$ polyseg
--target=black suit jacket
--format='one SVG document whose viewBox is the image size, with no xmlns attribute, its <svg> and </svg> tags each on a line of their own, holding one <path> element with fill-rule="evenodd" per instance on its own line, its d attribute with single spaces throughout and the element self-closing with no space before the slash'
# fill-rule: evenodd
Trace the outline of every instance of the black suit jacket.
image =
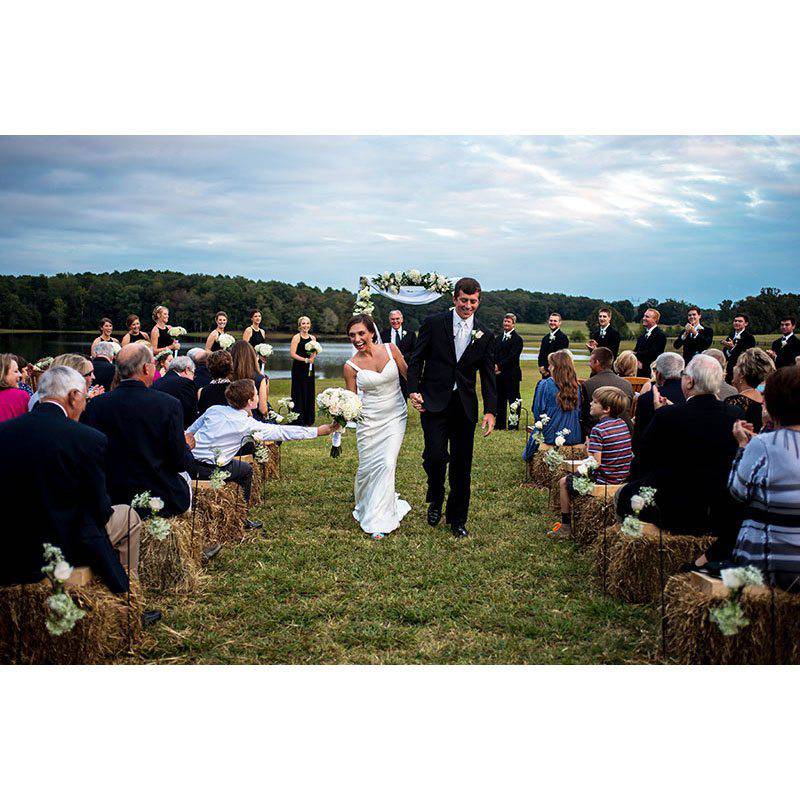
<svg viewBox="0 0 800 800">
<path fill-rule="evenodd" d="M 472 338 L 460 360 L 456 361 L 455 343 L 453 333 L 453 311 L 447 311 L 427 317 L 420 329 L 408 369 L 408 389 L 410 393 L 422 393 L 426 413 L 436 413 L 444 411 L 448 407 L 455 383 L 467 416 L 473 423 L 478 421 L 478 404 L 476 390 L 476 373 L 480 373 L 484 413 L 496 414 L 497 400 L 493 357 L 494 345 L 492 333 L 483 329 L 475 320 Z"/>
<path fill-rule="evenodd" d="M 693 337 L 687 334 L 684 339 L 683 333 L 677 337 L 674 343 L 675 350 L 681 350 L 686 364 L 696 355 L 711 347 L 713 339 L 713 330 L 709 327 L 704 327 Z"/>
<path fill-rule="evenodd" d="M 409 363 L 416 341 L 416 332 L 403 328 L 403 337 L 396 345 L 402 354 L 407 364 Z M 409 393 L 408 388 L 407 379 L 400 375 L 399 380 L 401 391 L 406 400 Z M 383 343 L 391 343 L 391 328 L 387 327 L 380 332 L 381 338 Z"/>
<path fill-rule="evenodd" d="M 176 398 L 181 404 L 183 415 L 182 427 L 185 431 L 198 417 L 198 388 L 193 380 L 182 376 L 173 370 L 169 370 L 166 374 L 153 384 L 153 388 Z"/>
<path fill-rule="evenodd" d="M 520 365 L 520 359 L 524 345 L 523 338 L 513 329 L 508 340 L 504 340 L 502 334 L 495 339 L 494 362 L 501 372 L 496 377 L 496 382 L 501 382 L 507 389 L 518 385 L 522 379 L 522 373 Z"/>
<path fill-rule="evenodd" d="M 92 363 L 94 374 L 92 385 L 103 385 L 105 392 L 109 392 L 116 373 L 116 369 L 113 363 L 104 358 L 93 358 Z"/>
<path fill-rule="evenodd" d="M 739 338 L 731 348 L 723 346 L 722 351 L 727 360 L 726 371 L 726 381 L 731 384 L 733 373 L 733 369 L 740 355 L 747 350 L 756 346 L 755 336 L 745 329 L 740 335 Z M 733 339 L 735 332 L 733 331 L 729 334 L 729 338 Z"/>
<path fill-rule="evenodd" d="M 41 402 L 31 412 L 0 425 L 0 484 L 4 498 L 3 541 L 0 562 L 0 584 L 33 583 L 42 579 L 43 543 L 49 543 L 60 548 L 67 561 L 74 566 L 89 566 L 115 592 L 128 591 L 128 579 L 104 528 L 112 513 L 105 477 L 107 439 L 102 433 L 69 419 L 60 407 L 48 402 Z"/>
<path fill-rule="evenodd" d="M 637 372 L 637 376 L 642 377 L 650 377 L 651 373 L 651 364 L 666 348 L 667 341 L 666 336 L 662 330 L 656 325 L 651 331 L 649 337 L 646 332 L 642 332 L 637 339 L 634 352 L 642 366 Z"/>
<path fill-rule="evenodd" d="M 643 434 L 652 420 L 655 412 L 653 401 L 653 390 L 640 394 L 637 400 L 632 441 L 632 446 L 635 453 L 639 451 L 639 444 Z M 660 394 L 668 399 L 675 405 L 684 405 L 685 397 L 682 390 L 680 377 L 666 380 L 662 386 L 658 387 Z"/>
<path fill-rule="evenodd" d="M 164 501 L 163 517 L 186 512 L 190 503 L 189 485 L 178 473 L 186 470 L 192 462 L 191 453 L 184 439 L 183 414 L 180 402 L 163 392 L 153 390 L 136 380 L 123 380 L 111 394 L 103 394 L 89 402 L 81 421 L 104 433 L 108 438 L 107 482 L 112 503 L 130 503 L 136 494 L 147 490 Z"/>
<path fill-rule="evenodd" d="M 538 358 L 539 367 L 548 368 L 548 357 L 550 353 L 565 349 L 569 349 L 570 344 L 567 336 L 559 329 L 555 332 L 555 336 L 552 341 L 549 333 L 544 336 L 541 343 Z"/>
<path fill-rule="evenodd" d="M 596 341 L 598 347 L 605 347 L 611 350 L 615 358 L 617 357 L 621 341 L 621 335 L 617 330 L 609 326 L 606 330 L 605 336 L 602 336 L 599 328 L 590 333 L 590 338 Z"/>
<path fill-rule="evenodd" d="M 781 346 L 784 337 L 777 338 L 772 344 L 771 348 L 776 354 L 776 367 L 781 368 L 787 366 L 794 366 L 796 357 L 800 354 L 800 339 L 797 335 L 793 335 L 788 341 L 785 346 Z"/>
<path fill-rule="evenodd" d="M 211 375 L 205 363 L 199 363 L 201 364 L 196 364 L 195 375 L 194 379 L 195 389 L 199 390 L 210 384 L 211 380 L 212 380 Z"/>
</svg>

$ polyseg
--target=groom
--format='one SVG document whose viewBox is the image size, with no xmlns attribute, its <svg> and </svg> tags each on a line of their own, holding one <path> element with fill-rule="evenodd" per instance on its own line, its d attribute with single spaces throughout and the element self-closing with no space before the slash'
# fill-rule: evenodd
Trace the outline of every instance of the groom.
<svg viewBox="0 0 800 800">
<path fill-rule="evenodd" d="M 466 525 L 470 495 L 471 470 L 475 425 L 478 419 L 478 403 L 475 389 L 476 371 L 480 372 L 484 413 L 482 428 L 487 437 L 495 427 L 496 395 L 493 354 L 493 335 L 475 322 L 474 315 L 480 303 L 481 286 L 474 278 L 460 278 L 454 288 L 454 309 L 428 317 L 421 325 L 414 350 L 408 366 L 408 385 L 410 402 L 420 412 L 425 444 L 423 462 L 428 480 L 427 500 L 429 504 L 427 519 L 430 526 L 436 526 L 441 519 L 448 460 L 450 489 L 445 518 L 457 538 L 468 536 Z"/>
</svg>

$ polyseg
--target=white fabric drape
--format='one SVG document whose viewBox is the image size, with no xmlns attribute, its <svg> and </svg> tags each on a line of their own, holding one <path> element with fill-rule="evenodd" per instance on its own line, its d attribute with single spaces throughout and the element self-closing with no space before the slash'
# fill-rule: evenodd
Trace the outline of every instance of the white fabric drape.
<svg viewBox="0 0 800 800">
<path fill-rule="evenodd" d="M 423 287 L 415 286 L 401 287 L 398 294 L 393 293 L 379 289 L 371 284 L 370 287 L 373 293 L 378 294 L 402 304 L 417 305 L 422 305 L 431 303 L 443 296 L 439 293 L 430 291 Z"/>
</svg>

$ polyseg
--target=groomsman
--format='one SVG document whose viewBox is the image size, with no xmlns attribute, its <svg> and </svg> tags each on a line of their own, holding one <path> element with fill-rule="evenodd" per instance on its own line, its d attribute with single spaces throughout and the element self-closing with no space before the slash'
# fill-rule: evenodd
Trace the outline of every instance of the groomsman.
<svg viewBox="0 0 800 800">
<path fill-rule="evenodd" d="M 401 311 L 397 310 L 392 310 L 389 315 L 389 327 L 383 329 L 380 333 L 382 342 L 387 343 L 395 344 L 401 352 L 408 363 L 416 342 L 416 332 L 405 329 L 404 322 L 404 317 Z M 400 376 L 400 386 L 404 398 L 408 399 L 408 391 L 406 378 Z"/>
<path fill-rule="evenodd" d="M 732 380 L 734 367 L 740 355 L 747 350 L 756 346 L 755 337 L 746 329 L 749 324 L 749 316 L 744 313 L 737 313 L 733 319 L 733 333 L 724 340 L 722 350 L 727 360 L 725 381 L 730 384 Z"/>
<path fill-rule="evenodd" d="M 587 346 L 590 352 L 599 347 L 604 347 L 610 350 L 615 358 L 617 357 L 621 341 L 621 335 L 611 325 L 612 314 L 610 309 L 604 307 L 599 310 L 598 315 L 598 329 L 590 333 L 590 338 Z"/>
<path fill-rule="evenodd" d="M 494 354 L 496 384 L 497 388 L 497 406 L 496 429 L 507 429 L 508 404 L 517 400 L 520 396 L 520 387 L 522 376 L 520 365 L 520 358 L 523 348 L 523 340 L 515 330 L 516 316 L 512 313 L 507 313 L 503 320 L 503 334 L 496 342 Z M 509 427 L 515 430 L 519 428 L 518 424 Z"/>
<path fill-rule="evenodd" d="M 651 364 L 666 348 L 667 341 L 665 333 L 657 326 L 660 319 L 660 313 L 657 309 L 649 308 L 644 313 L 642 321 L 644 331 L 637 339 L 634 351 L 638 361 L 638 367 L 637 376 L 650 378 L 651 374 Z"/>
<path fill-rule="evenodd" d="M 780 321 L 780 325 L 781 337 L 773 342 L 768 354 L 775 359 L 776 367 L 794 366 L 796 357 L 800 355 L 800 339 L 795 335 L 796 319 L 790 316 L 785 318 Z"/>
<path fill-rule="evenodd" d="M 712 328 L 706 328 L 701 325 L 701 313 L 697 307 L 691 307 L 687 313 L 687 322 L 683 332 L 676 339 L 674 343 L 675 350 L 682 350 L 684 360 L 687 366 L 692 358 L 712 346 L 713 332 Z"/>
<path fill-rule="evenodd" d="M 550 333 L 544 336 L 541 343 L 538 358 L 539 371 L 543 377 L 549 377 L 548 360 L 549 354 L 563 349 L 569 349 L 570 344 L 568 338 L 560 329 L 562 323 L 562 319 L 560 313 L 554 312 L 549 315 L 548 322 Z"/>
</svg>

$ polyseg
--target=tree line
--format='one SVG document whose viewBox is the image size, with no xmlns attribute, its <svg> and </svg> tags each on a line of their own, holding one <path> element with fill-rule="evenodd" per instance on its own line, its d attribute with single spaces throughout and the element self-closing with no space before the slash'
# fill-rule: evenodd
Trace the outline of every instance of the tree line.
<svg viewBox="0 0 800 800">
<path fill-rule="evenodd" d="M 309 315 L 317 331 L 330 334 L 343 332 L 354 302 L 354 288 L 335 289 L 223 275 L 187 274 L 175 271 L 132 270 L 103 273 L 62 273 L 51 276 L 0 276 L 0 329 L 94 330 L 103 316 L 111 318 L 117 331 L 124 329 L 125 318 L 131 313 L 139 315 L 145 329 L 149 328 L 154 306 L 161 304 L 170 308 L 170 321 L 195 332 L 213 329 L 215 312 L 222 310 L 228 314 L 230 330 L 242 330 L 249 322 L 250 309 L 260 308 L 266 330 L 295 332 L 299 315 Z M 596 310 L 602 305 L 612 306 L 615 325 L 638 322 L 647 306 L 658 308 L 664 325 L 682 324 L 691 303 L 685 300 L 651 298 L 635 307 L 628 299 L 617 300 L 515 289 L 483 292 L 479 316 L 485 325 L 498 328 L 506 312 L 516 313 L 519 323 L 543 323 L 550 312 L 557 311 L 566 319 L 596 319 Z M 752 333 L 777 332 L 781 317 L 800 313 L 800 295 L 763 287 L 758 295 L 736 300 L 724 299 L 716 309 L 702 309 L 704 321 L 726 330 L 737 309 L 749 313 Z M 408 326 L 416 329 L 427 315 L 451 306 L 448 296 L 428 306 L 402 306 Z M 377 321 L 385 325 L 394 302 L 374 294 Z"/>
</svg>

